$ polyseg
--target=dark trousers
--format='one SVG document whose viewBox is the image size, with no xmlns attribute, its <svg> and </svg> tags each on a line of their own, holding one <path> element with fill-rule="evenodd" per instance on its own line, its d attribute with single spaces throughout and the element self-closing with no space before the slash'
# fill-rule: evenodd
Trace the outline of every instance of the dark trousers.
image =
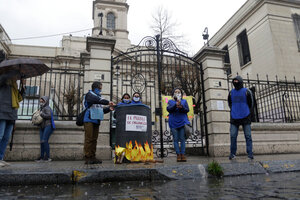
<svg viewBox="0 0 300 200">
<path fill-rule="evenodd" d="M 99 124 L 96 124 L 88 122 L 89 123 L 84 123 L 85 136 L 84 145 L 84 152 L 85 158 L 95 158 L 96 149 L 98 136 L 99 132 Z"/>
</svg>

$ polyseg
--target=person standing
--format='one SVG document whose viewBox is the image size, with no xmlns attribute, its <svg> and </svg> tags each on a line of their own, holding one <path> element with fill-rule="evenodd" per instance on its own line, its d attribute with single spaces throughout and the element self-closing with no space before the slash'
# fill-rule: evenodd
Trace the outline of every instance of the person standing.
<svg viewBox="0 0 300 200">
<path fill-rule="evenodd" d="M 231 160 L 236 157 L 237 145 L 237 139 L 239 126 L 242 125 L 246 142 L 246 149 L 249 159 L 253 159 L 252 145 L 251 128 L 251 111 L 253 107 L 253 99 L 251 91 L 248 89 L 243 87 L 243 80 L 241 76 L 236 76 L 232 81 L 234 88 L 229 92 L 228 99 L 228 104 L 230 108 L 230 151 L 229 159 Z"/>
<path fill-rule="evenodd" d="M 23 99 L 22 95 L 25 93 L 25 89 L 23 86 L 24 80 L 21 80 L 21 86 L 18 90 L 17 81 L 17 77 L 16 72 L 12 71 L 12 72 L 5 74 L 0 75 L 0 167 L 4 167 L 10 164 L 3 160 L 5 155 L 6 148 L 14 126 L 15 122 L 17 119 L 17 111 L 19 107 L 19 104 Z"/>
<path fill-rule="evenodd" d="M 93 82 L 92 86 L 92 90 L 88 90 L 90 91 L 85 95 L 84 105 L 87 109 L 85 113 L 84 120 L 84 127 L 85 135 L 84 144 L 84 148 L 85 164 L 101 164 L 102 160 L 96 159 L 96 149 L 100 123 L 103 118 L 103 114 L 108 113 L 114 109 L 115 104 L 112 102 L 105 99 L 101 98 L 102 83 L 95 81 L 97 82 Z M 109 107 L 103 107 L 103 105 L 109 105 Z"/>
<path fill-rule="evenodd" d="M 53 160 L 50 157 L 50 152 L 49 139 L 55 128 L 55 126 L 53 116 L 53 112 L 49 105 L 49 98 L 48 96 L 44 96 L 40 98 L 40 115 L 43 119 L 42 123 L 39 125 L 40 129 L 40 157 L 36 160 L 37 162 L 42 161 L 47 161 L 49 162 Z"/>
<path fill-rule="evenodd" d="M 183 93 L 181 89 L 177 88 L 175 88 L 172 92 L 173 100 L 169 100 L 168 103 L 167 110 L 169 113 L 169 127 L 170 127 L 173 138 L 174 147 L 177 155 L 177 162 L 186 162 L 185 151 L 185 132 L 184 128 L 185 124 L 190 124 L 189 120 L 188 119 L 187 114 L 189 110 L 188 104 L 186 100 L 182 98 Z M 179 146 L 179 141 L 180 143 L 180 149 Z"/>
</svg>

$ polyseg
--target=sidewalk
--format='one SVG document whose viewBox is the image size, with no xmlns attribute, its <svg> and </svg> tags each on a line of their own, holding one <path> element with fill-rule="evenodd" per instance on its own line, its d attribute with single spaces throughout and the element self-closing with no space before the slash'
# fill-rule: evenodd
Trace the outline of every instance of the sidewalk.
<svg viewBox="0 0 300 200">
<path fill-rule="evenodd" d="M 176 158 L 172 156 L 163 159 L 164 163 L 146 163 L 114 164 L 113 161 L 105 160 L 102 164 L 96 165 L 85 165 L 83 161 L 62 161 L 42 162 L 40 163 L 31 161 L 29 162 L 8 162 L 12 165 L 0 168 L 0 185 L 15 185 L 46 184 L 63 184 L 78 183 L 101 182 L 144 180 L 155 180 L 200 179 L 209 177 L 206 170 L 207 164 L 214 160 L 220 163 L 224 170 L 224 176 L 231 176 L 272 173 L 283 172 L 300 171 L 300 154 L 281 154 L 277 155 L 255 155 L 254 161 L 248 161 L 247 156 L 238 156 L 236 160 L 231 161 L 226 157 L 213 157 L 187 156 L 188 161 L 185 163 L 180 163 L 176 162 Z"/>
</svg>

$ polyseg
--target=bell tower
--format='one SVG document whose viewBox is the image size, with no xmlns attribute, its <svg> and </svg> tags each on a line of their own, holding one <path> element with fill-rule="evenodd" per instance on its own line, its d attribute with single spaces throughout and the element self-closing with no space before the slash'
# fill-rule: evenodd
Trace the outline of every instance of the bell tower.
<svg viewBox="0 0 300 200">
<path fill-rule="evenodd" d="M 130 40 L 128 38 L 129 33 L 127 29 L 127 17 L 129 6 L 126 2 L 128 0 L 94 0 L 93 5 L 93 15 L 94 27 L 92 33 L 92 37 L 103 36 L 110 37 L 116 39 L 116 43 L 115 48 L 120 50 L 125 51 L 131 46 Z"/>
</svg>

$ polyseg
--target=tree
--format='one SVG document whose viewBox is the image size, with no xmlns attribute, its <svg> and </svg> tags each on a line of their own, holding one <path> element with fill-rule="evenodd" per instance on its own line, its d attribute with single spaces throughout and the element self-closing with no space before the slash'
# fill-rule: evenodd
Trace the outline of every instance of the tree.
<svg viewBox="0 0 300 200">
<path fill-rule="evenodd" d="M 159 6 L 152 15 L 153 21 L 150 27 L 153 31 L 155 35 L 159 34 L 161 40 L 164 38 L 168 38 L 173 41 L 177 48 L 184 52 L 188 52 L 188 47 L 190 46 L 188 40 L 182 35 L 184 34 L 177 34 L 176 26 L 177 27 L 179 27 L 179 24 L 175 21 L 173 20 L 172 16 L 167 9 L 166 10 L 163 6 Z"/>
<path fill-rule="evenodd" d="M 199 66 L 196 65 L 189 61 L 189 59 L 178 56 L 174 57 L 169 55 L 163 54 L 163 50 L 161 53 L 162 79 L 161 80 L 161 90 L 162 94 L 166 95 L 170 95 L 172 91 L 176 86 L 183 89 L 187 96 L 194 96 L 194 106 L 195 104 L 194 113 L 199 114 L 201 109 L 200 106 L 202 102 L 201 89 L 201 78 Z M 176 46 L 180 51 L 187 52 L 186 48 L 190 45 L 189 44 L 183 35 L 177 35 L 175 30 L 179 23 L 173 21 L 170 13 L 166 9 L 161 6 L 156 11 L 152 16 L 153 20 L 151 27 L 155 34 L 161 35 L 161 40 L 160 44 L 162 44 L 163 38 L 168 38 L 172 40 Z"/>
<path fill-rule="evenodd" d="M 65 92 L 64 96 L 66 100 L 68 115 L 69 120 L 72 120 L 75 113 L 75 106 L 78 102 L 77 101 L 78 97 L 77 96 L 77 88 L 72 84 L 69 89 L 66 89 Z"/>
</svg>

